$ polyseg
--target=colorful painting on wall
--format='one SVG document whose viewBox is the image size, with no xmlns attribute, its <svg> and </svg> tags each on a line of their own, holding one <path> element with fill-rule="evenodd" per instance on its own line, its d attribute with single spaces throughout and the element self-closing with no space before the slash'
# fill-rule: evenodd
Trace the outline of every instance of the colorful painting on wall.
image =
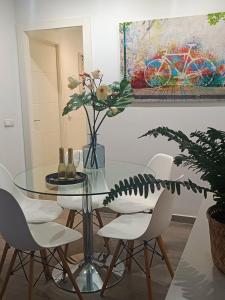
<svg viewBox="0 0 225 300">
<path fill-rule="evenodd" d="M 120 30 L 121 60 L 121 75 L 130 80 L 133 88 L 136 99 L 146 99 L 168 101 L 208 99 L 225 100 L 225 12 L 198 16 L 182 17 L 154 20 L 120 23 Z"/>
</svg>

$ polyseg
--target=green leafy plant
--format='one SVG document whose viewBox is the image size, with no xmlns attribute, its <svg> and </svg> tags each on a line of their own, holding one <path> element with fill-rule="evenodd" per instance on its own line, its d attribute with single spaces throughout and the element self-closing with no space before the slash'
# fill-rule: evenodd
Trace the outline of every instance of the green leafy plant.
<svg viewBox="0 0 225 300">
<path fill-rule="evenodd" d="M 222 20 L 225 21 L 225 12 L 221 12 L 217 13 L 214 13 L 208 14 L 208 21 L 210 25 L 215 25 L 220 21 Z"/>
<path fill-rule="evenodd" d="M 155 137 L 162 136 L 167 137 L 169 141 L 175 141 L 179 146 L 181 153 L 174 158 L 175 165 L 187 167 L 197 173 L 201 173 L 200 177 L 203 181 L 207 182 L 209 187 L 203 187 L 193 183 L 190 179 L 186 181 L 177 181 L 156 179 L 150 174 L 142 174 L 122 180 L 111 189 L 109 194 L 104 201 L 105 206 L 106 205 L 124 193 L 126 194 L 139 193 L 147 198 L 149 192 L 153 193 L 155 189 L 166 188 L 174 193 L 180 194 L 181 188 L 184 187 L 196 193 L 203 193 L 205 198 L 209 192 L 213 193 L 214 200 L 218 206 L 225 207 L 225 132 L 213 128 L 209 128 L 205 131 L 195 131 L 190 134 L 190 138 L 180 130 L 176 131 L 165 127 L 159 127 L 148 131 L 140 137 L 152 136 Z"/>
<path fill-rule="evenodd" d="M 74 110 L 77 110 L 83 107 L 85 111 L 87 117 L 90 135 L 91 137 L 90 147 L 87 158 L 86 162 L 87 164 L 90 152 L 92 156 L 91 161 L 96 164 L 96 168 L 98 168 L 97 164 L 96 153 L 95 155 L 96 147 L 96 139 L 99 129 L 106 117 L 113 117 L 124 111 L 125 108 L 131 103 L 133 99 L 133 95 L 131 87 L 129 82 L 125 78 L 119 82 L 114 82 L 109 85 L 102 84 L 103 75 L 101 74 L 100 70 L 96 70 L 90 73 L 86 73 L 80 74 L 81 79 L 80 81 L 72 77 L 68 78 L 69 82 L 68 87 L 72 90 L 76 90 L 77 87 L 82 84 L 83 86 L 83 93 L 80 94 L 75 92 L 70 96 L 70 99 L 66 105 L 63 111 L 63 115 L 66 115 Z M 87 109 L 88 105 L 92 111 Z"/>
</svg>

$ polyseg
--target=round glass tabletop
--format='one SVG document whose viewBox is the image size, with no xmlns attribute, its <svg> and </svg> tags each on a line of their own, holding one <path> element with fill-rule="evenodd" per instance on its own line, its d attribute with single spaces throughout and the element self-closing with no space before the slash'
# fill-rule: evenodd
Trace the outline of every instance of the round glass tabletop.
<svg viewBox="0 0 225 300">
<path fill-rule="evenodd" d="M 154 175 L 154 171 L 144 165 L 133 163 L 121 161 L 107 161 L 104 169 L 84 169 L 81 163 L 77 168 L 77 172 L 82 172 L 86 174 L 88 179 L 88 188 L 82 183 L 73 184 L 65 185 L 56 185 L 50 184 L 46 182 L 46 176 L 53 173 L 57 172 L 58 165 L 52 165 L 39 167 L 24 171 L 15 176 L 14 180 L 14 184 L 22 190 L 34 193 L 47 195 L 70 196 L 96 195 L 103 194 L 107 194 L 112 187 L 122 179 L 128 178 L 135 175 L 145 173 Z"/>
</svg>

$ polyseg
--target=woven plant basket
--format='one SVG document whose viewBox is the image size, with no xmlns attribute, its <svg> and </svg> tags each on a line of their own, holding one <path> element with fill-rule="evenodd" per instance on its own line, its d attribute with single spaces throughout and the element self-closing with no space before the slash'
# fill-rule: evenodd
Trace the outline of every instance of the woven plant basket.
<svg viewBox="0 0 225 300">
<path fill-rule="evenodd" d="M 209 230 L 210 234 L 211 248 L 212 258 L 215 265 L 219 270 L 225 274 L 225 224 L 222 223 L 217 221 L 214 217 L 216 213 L 221 212 L 225 214 L 225 209 L 218 207 L 214 205 L 207 210 L 207 215 L 209 223 Z"/>
</svg>

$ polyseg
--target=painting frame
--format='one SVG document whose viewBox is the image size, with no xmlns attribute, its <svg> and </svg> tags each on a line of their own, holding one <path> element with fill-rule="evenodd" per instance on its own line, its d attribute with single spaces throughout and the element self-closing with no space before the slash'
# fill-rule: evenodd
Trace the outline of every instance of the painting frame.
<svg viewBox="0 0 225 300">
<path fill-rule="evenodd" d="M 124 22 L 119 24 L 120 32 L 120 65 L 121 77 L 130 80 L 134 91 L 135 103 L 160 103 L 164 104 L 175 103 L 184 104 L 195 103 L 220 103 L 225 101 L 225 41 L 216 39 L 216 45 L 219 50 L 214 52 L 220 57 L 217 62 L 215 58 L 217 56 L 211 53 L 213 48 L 200 50 L 200 46 L 194 46 L 189 50 L 187 46 L 183 47 L 168 47 L 167 41 L 167 55 L 161 56 L 157 53 L 146 52 L 147 47 L 154 50 L 154 37 L 156 30 L 154 32 L 151 26 L 154 22 L 165 30 L 158 39 L 161 43 L 167 34 L 166 30 L 168 29 L 168 35 L 174 39 L 170 29 L 175 28 L 176 22 L 184 27 L 184 29 L 193 24 L 193 29 L 196 24 L 204 25 L 201 29 L 197 30 L 194 39 L 206 45 L 207 35 L 207 30 L 209 30 L 209 36 L 217 30 L 221 32 L 221 27 L 225 34 L 225 12 L 203 15 L 158 19 L 144 21 Z M 184 79 L 179 79 L 180 74 L 178 69 L 179 76 L 174 76 L 178 63 L 183 71 L 186 82 L 183 85 Z M 166 66 L 164 72 L 160 71 L 164 78 L 159 83 L 155 81 L 158 77 L 156 70 L 162 69 L 163 64 Z M 142 44 L 146 45 L 143 52 L 148 55 L 144 62 L 143 55 L 139 49 Z M 149 41 L 145 38 L 148 29 Z M 155 82 L 160 86 L 151 86 Z M 182 39 L 177 38 L 180 44 Z M 148 78 L 149 85 L 145 84 Z M 180 53 L 180 48 L 185 52 Z M 134 79 L 140 78 L 135 83 Z M 221 25 L 217 29 L 217 24 Z M 138 73 L 141 69 L 142 73 Z M 141 67 L 139 70 L 137 66 Z M 159 85 L 163 82 L 162 86 Z"/>
</svg>

